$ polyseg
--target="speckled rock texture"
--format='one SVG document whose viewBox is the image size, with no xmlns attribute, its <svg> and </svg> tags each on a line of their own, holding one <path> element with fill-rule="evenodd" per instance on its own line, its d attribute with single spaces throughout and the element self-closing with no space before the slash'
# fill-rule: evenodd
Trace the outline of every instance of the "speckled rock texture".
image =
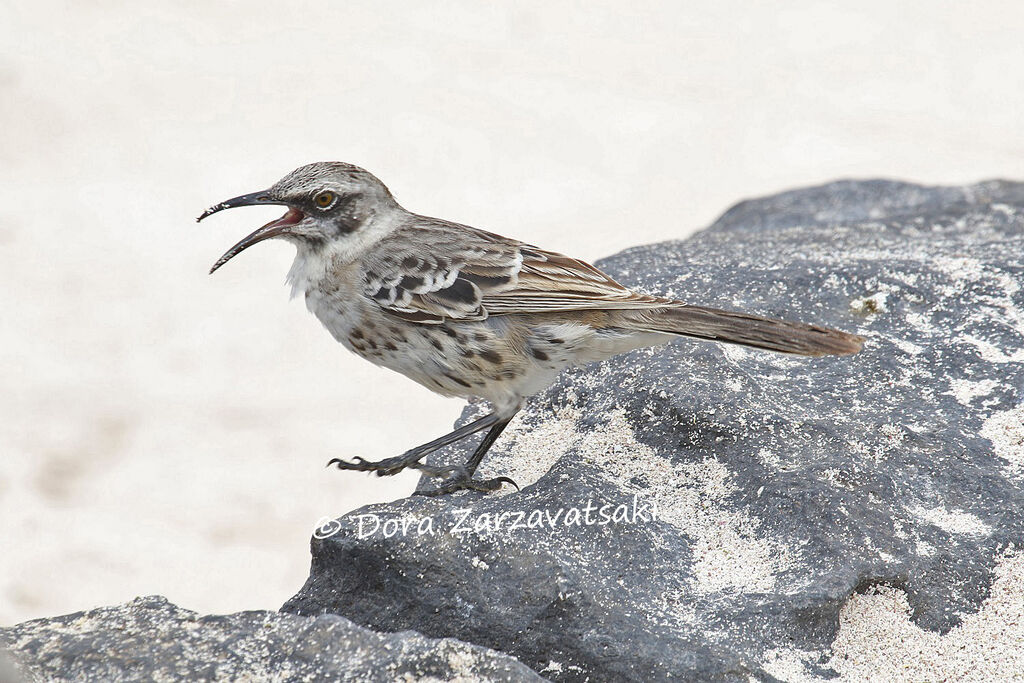
<svg viewBox="0 0 1024 683">
<path fill-rule="evenodd" d="M 0 664 L 0 681 L 58 681 L 382 681 L 541 681 L 540 677 L 509 657 L 451 639 L 435 640 L 413 633 L 377 634 L 336 615 L 305 617 L 261 610 L 221 616 L 201 616 L 173 605 L 161 597 L 145 597 L 117 607 L 107 607 L 55 618 L 35 620 L 0 630 L 0 659 L 5 647 L 14 666 Z"/>
<path fill-rule="evenodd" d="M 742 203 L 694 238 L 631 249 L 598 264 L 617 279 L 639 289 L 708 305 L 829 325 L 867 336 L 865 351 L 853 357 L 806 359 L 683 340 L 565 373 L 553 388 L 533 400 L 483 463 L 482 476 L 510 475 L 524 491 L 422 498 L 363 508 L 323 526 L 314 539 L 311 577 L 284 610 L 301 614 L 337 613 L 379 630 L 415 629 L 433 637 L 452 637 L 506 652 L 552 680 L 772 680 L 770 664 L 782 650 L 802 652 L 800 676 L 829 679 L 828 652 L 837 632 L 840 609 L 851 595 L 883 583 L 906 592 L 917 625 L 943 633 L 976 609 L 989 592 L 995 559 L 1024 539 L 1024 185 L 996 181 L 963 188 L 931 188 L 886 181 L 836 183 Z M 468 444 L 441 454 L 438 461 L 464 460 L 473 446 Z M 462 421 L 482 413 L 483 406 L 469 406 Z"/>
</svg>

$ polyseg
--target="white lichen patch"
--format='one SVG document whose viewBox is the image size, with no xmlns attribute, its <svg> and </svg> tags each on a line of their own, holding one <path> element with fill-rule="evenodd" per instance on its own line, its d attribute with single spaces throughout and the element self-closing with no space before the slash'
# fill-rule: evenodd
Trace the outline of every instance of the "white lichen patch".
<svg viewBox="0 0 1024 683">
<path fill-rule="evenodd" d="M 581 437 L 577 427 L 581 414 L 575 406 L 570 406 L 536 424 L 529 424 L 521 419 L 513 421 L 483 463 L 480 470 L 483 476 L 509 476 L 522 487 L 534 484 L 564 455 L 577 444 Z M 506 495 L 515 489 L 505 486 L 503 491 L 494 495 Z"/>
<path fill-rule="evenodd" d="M 834 487 L 841 488 L 848 488 L 848 486 L 843 483 L 841 470 L 835 468 L 827 468 L 821 471 L 821 478 L 826 481 Z"/>
<path fill-rule="evenodd" d="M 960 338 L 958 341 L 974 346 L 978 351 L 981 358 L 987 362 L 998 363 L 1019 363 L 1024 362 L 1024 348 L 1020 348 L 1004 350 L 990 342 L 976 337 L 967 335 Z"/>
<path fill-rule="evenodd" d="M 759 461 L 768 466 L 774 469 L 780 468 L 782 464 L 782 459 L 775 453 L 769 449 L 763 447 L 758 450 L 757 456 Z"/>
<path fill-rule="evenodd" d="M 984 278 L 987 272 L 984 264 L 977 258 L 962 256 L 953 256 L 937 255 L 930 259 L 931 266 L 937 271 L 947 275 L 953 282 L 975 282 Z"/>
<path fill-rule="evenodd" d="M 1024 553 L 1010 553 L 997 564 L 992 591 L 977 613 L 963 615 L 962 623 L 945 634 L 920 628 L 911 619 L 911 610 L 907 596 L 903 591 L 889 586 L 878 586 L 867 593 L 851 595 L 840 612 L 839 632 L 829 652 L 812 652 L 791 648 L 774 649 L 765 653 L 761 666 L 771 675 L 791 683 L 807 683 L 827 680 L 837 683 L 872 681 L 903 683 L 922 681 L 985 681 L 1022 680 L 1024 669 Z M 827 679 L 810 673 L 808 664 L 836 671 L 840 676 Z"/>
<path fill-rule="evenodd" d="M 754 352 L 742 346 L 730 344 L 721 345 L 721 350 L 727 361 L 733 364 L 736 364 L 749 358 Z"/>
<path fill-rule="evenodd" d="M 905 314 L 905 318 L 908 323 L 920 332 L 930 334 L 935 334 L 937 331 L 930 318 L 925 314 L 917 312 L 909 312 Z"/>
<path fill-rule="evenodd" d="M 1000 382 L 990 379 L 975 381 L 963 379 L 955 379 L 950 381 L 951 389 L 944 394 L 951 395 L 962 405 L 969 406 L 974 399 L 991 394 L 996 388 L 1000 386 Z"/>
<path fill-rule="evenodd" d="M 820 660 L 821 656 L 819 652 L 801 650 L 794 648 L 779 648 L 766 652 L 761 665 L 767 673 L 782 681 L 789 683 L 817 683 L 823 679 L 808 673 L 808 666 Z"/>
<path fill-rule="evenodd" d="M 760 520 L 726 503 L 726 498 L 736 490 L 729 471 L 722 463 L 710 458 L 697 462 L 674 464 L 637 440 L 623 410 L 611 411 L 602 426 L 584 431 L 579 428 L 580 412 L 573 406 L 561 408 L 556 416 L 531 427 L 510 427 L 507 445 L 487 459 L 481 469 L 483 476 L 510 476 L 523 487 L 535 482 L 572 449 L 575 458 L 595 466 L 612 485 L 627 496 L 636 496 L 643 504 L 656 511 L 656 521 L 674 526 L 691 539 L 694 564 L 692 581 L 686 587 L 686 597 L 719 592 L 769 592 L 776 588 L 778 574 L 790 568 L 794 561 L 792 550 L 762 533 Z M 680 623 L 692 621 L 693 614 L 685 614 L 681 603 L 668 611 L 652 606 L 659 618 L 669 618 Z"/>
<path fill-rule="evenodd" d="M 975 681 L 1020 680 L 1024 671 L 1024 555 L 1016 554 L 1004 558 L 997 567 L 991 593 L 979 612 L 964 616 L 961 624 L 944 635 L 920 628 L 910 620 L 911 611 L 905 592 L 888 586 L 879 587 L 867 594 L 851 596 L 840 613 L 840 628 L 828 665 L 842 675 L 840 680 L 933 681 Z"/>
<path fill-rule="evenodd" d="M 474 675 L 481 665 L 480 657 L 460 644 L 446 639 L 439 642 L 439 649 L 442 653 L 446 649 L 450 649 L 447 655 L 447 662 L 454 680 L 470 681 L 474 679 Z"/>
<path fill-rule="evenodd" d="M 1009 410 L 996 412 L 985 420 L 979 434 L 992 442 L 995 455 L 1008 463 L 1003 472 L 1008 476 L 1013 477 L 1024 476 L 1024 404 Z"/>
<path fill-rule="evenodd" d="M 507 475 L 523 486 L 534 483 L 571 449 L 577 449 L 579 458 L 598 466 L 617 488 L 642 497 L 645 503 L 656 505 L 658 519 L 674 526 L 692 539 L 695 560 L 693 590 L 701 594 L 723 591 L 768 592 L 775 588 L 777 575 L 791 566 L 793 560 L 790 548 L 761 533 L 759 520 L 740 511 L 726 509 L 725 498 L 736 490 L 730 482 L 729 470 L 721 463 L 711 458 L 696 463 L 674 464 L 657 454 L 648 446 L 639 442 L 621 410 L 611 412 L 603 426 L 582 433 L 577 428 L 580 413 L 572 407 L 562 409 L 555 419 L 549 419 L 533 427 L 509 428 L 511 446 L 497 457 L 487 459 L 492 465 L 483 476 Z"/>
<path fill-rule="evenodd" d="M 991 532 L 991 527 L 982 520 L 976 516 L 964 511 L 949 510 L 942 507 L 927 508 L 918 505 L 908 508 L 908 512 L 920 519 L 950 534 L 988 536 Z"/>
<path fill-rule="evenodd" d="M 557 674 L 562 672 L 564 667 L 561 663 L 553 660 L 549 660 L 548 664 L 538 672 L 542 674 L 547 673 L 553 673 Z"/>
<path fill-rule="evenodd" d="M 880 426 L 879 432 L 889 440 L 891 444 L 897 444 L 903 441 L 905 437 L 905 432 L 899 425 L 892 423 L 887 423 Z"/>
<path fill-rule="evenodd" d="M 892 343 L 901 351 L 906 354 L 912 356 L 920 355 L 924 351 L 923 347 L 909 341 L 900 339 L 891 339 Z"/>
<path fill-rule="evenodd" d="M 792 565 L 792 550 L 761 532 L 759 520 L 739 510 L 729 509 L 725 498 L 736 491 L 727 467 L 711 457 L 699 462 L 676 464 L 658 455 L 649 447 L 637 441 L 622 411 L 614 411 L 604 426 L 585 435 L 579 444 L 584 455 L 597 461 L 609 480 L 620 488 L 643 493 L 646 500 L 656 505 L 658 520 L 667 522 L 692 539 L 695 564 L 692 589 L 700 595 L 723 591 L 766 592 L 775 589 L 777 575 Z"/>
</svg>

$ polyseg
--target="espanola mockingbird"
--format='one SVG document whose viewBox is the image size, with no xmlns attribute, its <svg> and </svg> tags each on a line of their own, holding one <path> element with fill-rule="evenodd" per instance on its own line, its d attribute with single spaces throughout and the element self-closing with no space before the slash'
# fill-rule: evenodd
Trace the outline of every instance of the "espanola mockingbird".
<svg viewBox="0 0 1024 683">
<path fill-rule="evenodd" d="M 282 238 L 296 245 L 297 255 L 287 277 L 295 293 L 303 294 L 308 308 L 340 343 L 359 356 L 400 373 L 442 395 L 486 399 L 494 409 L 488 415 L 396 457 L 378 461 L 331 459 L 339 469 L 375 472 L 382 477 L 409 467 L 445 480 L 430 495 L 466 489 L 490 492 L 513 480 L 503 477 L 481 480 L 472 478 L 481 460 L 527 398 L 547 388 L 564 367 L 605 359 L 639 347 L 662 344 L 677 336 L 731 343 L 778 352 L 808 356 L 853 354 L 862 348 L 862 337 L 822 327 L 709 308 L 632 291 L 585 262 L 469 226 L 411 213 L 400 206 L 383 183 L 364 169 L 342 162 L 321 162 L 300 167 L 268 189 L 230 199 L 208 209 L 198 220 L 225 209 L 264 204 L 288 206 L 286 215 L 259 228 L 232 247 L 212 266 L 211 273 L 248 247 L 270 238 Z M 486 428 L 485 436 L 464 466 L 431 467 L 420 461 L 428 454 Z"/>
</svg>

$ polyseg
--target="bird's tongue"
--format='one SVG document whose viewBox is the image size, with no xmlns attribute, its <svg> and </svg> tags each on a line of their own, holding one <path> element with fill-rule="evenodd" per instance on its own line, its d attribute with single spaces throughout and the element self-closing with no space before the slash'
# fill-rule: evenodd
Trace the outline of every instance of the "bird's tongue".
<svg viewBox="0 0 1024 683">
<path fill-rule="evenodd" d="M 270 228 L 285 227 L 294 225 L 301 221 L 304 216 L 304 213 L 294 208 L 290 208 L 286 214 L 280 218 L 265 225 L 264 229 Z"/>
</svg>

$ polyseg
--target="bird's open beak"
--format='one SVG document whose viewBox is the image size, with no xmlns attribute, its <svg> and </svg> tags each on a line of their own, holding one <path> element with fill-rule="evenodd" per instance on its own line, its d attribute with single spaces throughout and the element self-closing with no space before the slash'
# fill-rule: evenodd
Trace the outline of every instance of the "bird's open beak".
<svg viewBox="0 0 1024 683">
<path fill-rule="evenodd" d="M 249 247 L 262 241 L 287 233 L 291 227 L 300 222 L 304 217 L 303 212 L 290 207 L 288 212 L 282 217 L 263 226 L 244 238 L 232 247 L 215 262 L 210 271 L 211 274 L 232 258 Z M 272 198 L 266 191 L 262 191 L 233 198 L 220 203 L 206 210 L 197 218 L 197 222 L 221 210 L 252 205 L 286 205 L 285 203 Z"/>
</svg>

